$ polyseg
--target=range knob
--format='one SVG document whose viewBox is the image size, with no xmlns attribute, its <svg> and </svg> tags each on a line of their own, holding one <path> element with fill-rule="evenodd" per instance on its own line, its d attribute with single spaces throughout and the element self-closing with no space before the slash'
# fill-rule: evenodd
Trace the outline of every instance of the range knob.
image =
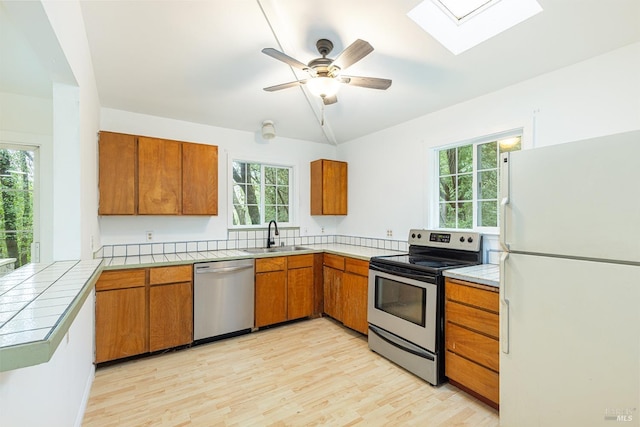
<svg viewBox="0 0 640 427">
<path fill-rule="evenodd" d="M 417 236 L 419 240 L 422 236 L 420 233 L 419 233 Z"/>
<path fill-rule="evenodd" d="M 467 243 L 472 243 L 473 242 L 473 238 L 472 237 L 468 237 L 467 241 L 469 242 Z"/>
<path fill-rule="evenodd" d="M 464 242 L 465 240 L 466 239 L 462 236 L 462 238 L 461 236 L 459 240 L 461 241 L 459 242 Z"/>
<path fill-rule="evenodd" d="M 416 238 L 416 234 L 414 233 L 412 233 L 411 236 L 412 238 Z"/>
</svg>

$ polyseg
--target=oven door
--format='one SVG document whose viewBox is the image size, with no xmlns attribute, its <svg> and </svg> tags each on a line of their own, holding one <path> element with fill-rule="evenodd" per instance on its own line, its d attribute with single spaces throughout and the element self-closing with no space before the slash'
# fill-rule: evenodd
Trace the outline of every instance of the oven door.
<svg viewBox="0 0 640 427">
<path fill-rule="evenodd" d="M 435 277 L 424 276 L 419 279 L 411 278 L 370 268 L 369 273 L 368 302 L 368 322 L 373 325 L 392 333 L 414 344 L 432 352 L 436 351 L 437 310 L 438 290 Z"/>
</svg>

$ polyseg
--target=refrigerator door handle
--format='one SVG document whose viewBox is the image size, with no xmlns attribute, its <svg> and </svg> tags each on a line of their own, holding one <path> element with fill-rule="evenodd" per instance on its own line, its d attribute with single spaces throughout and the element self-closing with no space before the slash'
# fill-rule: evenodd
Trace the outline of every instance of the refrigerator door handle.
<svg viewBox="0 0 640 427">
<path fill-rule="evenodd" d="M 500 277 L 499 294 L 501 306 L 499 318 L 500 324 L 500 337 L 501 349 L 504 354 L 509 354 L 509 312 L 510 308 L 509 301 L 507 298 L 507 284 L 505 270 L 506 262 L 509 256 L 509 252 L 503 252 L 500 259 Z"/>
<path fill-rule="evenodd" d="M 500 204 L 499 221 L 500 225 L 499 244 L 505 252 L 509 251 L 509 245 L 507 242 L 507 229 L 506 225 L 507 221 L 507 206 L 510 202 L 510 157 L 509 152 L 501 154 L 501 168 L 500 173 L 501 183 L 501 192 L 502 196 Z"/>
</svg>

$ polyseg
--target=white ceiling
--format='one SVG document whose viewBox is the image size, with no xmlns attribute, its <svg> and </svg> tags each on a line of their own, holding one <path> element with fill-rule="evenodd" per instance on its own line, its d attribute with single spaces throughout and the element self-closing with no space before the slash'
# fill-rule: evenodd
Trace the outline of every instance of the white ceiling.
<svg viewBox="0 0 640 427">
<path fill-rule="evenodd" d="M 457 56 L 450 53 L 405 14 L 421 0 L 327 0 L 311 2 L 297 0 L 101 1 L 81 2 L 101 104 L 106 107 L 257 133 L 263 120 L 274 120 L 278 136 L 328 143 L 347 141 L 403 122 L 640 40 L 640 0 L 538 0 L 544 11 L 513 28 Z M 393 85 L 386 91 L 343 86 L 338 94 L 339 103 L 324 107 L 325 126 L 321 126 L 321 103 L 299 87 L 268 93 L 261 88 L 305 77 L 305 73 L 261 53 L 263 47 L 273 47 L 305 63 L 319 56 L 314 43 L 320 38 L 328 38 L 335 44 L 332 58 L 358 38 L 368 41 L 376 50 L 347 70 L 349 74 L 393 79 Z M 2 65 L 1 91 L 28 90 L 20 80 L 19 61 L 10 66 Z M 0 46 L 4 59 L 13 51 L 3 39 Z"/>
</svg>

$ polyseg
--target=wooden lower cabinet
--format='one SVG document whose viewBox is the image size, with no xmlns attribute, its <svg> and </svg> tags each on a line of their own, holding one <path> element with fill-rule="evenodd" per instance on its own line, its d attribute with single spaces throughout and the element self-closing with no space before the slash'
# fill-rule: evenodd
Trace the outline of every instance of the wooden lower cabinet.
<svg viewBox="0 0 640 427">
<path fill-rule="evenodd" d="M 96 363 L 109 361 L 188 344 L 193 341 L 193 300 L 192 265 L 124 270 L 112 270 L 103 272 L 96 285 Z"/>
<path fill-rule="evenodd" d="M 314 254 L 309 254 L 284 257 L 273 257 L 256 259 L 255 290 L 255 327 L 261 327 L 283 322 L 289 320 L 312 316 L 314 312 Z"/>
<path fill-rule="evenodd" d="M 287 318 L 290 320 L 312 316 L 314 313 L 314 255 L 300 255 L 288 257 L 287 282 Z"/>
<path fill-rule="evenodd" d="M 369 262 L 350 258 L 345 259 L 345 270 L 342 283 L 342 303 L 343 301 L 342 316 L 344 325 L 366 335 L 368 332 L 368 321 L 367 317 L 368 299 L 368 272 Z"/>
<path fill-rule="evenodd" d="M 96 292 L 96 311 L 95 315 L 96 329 L 96 342 L 95 359 L 96 363 L 137 355 L 147 352 L 148 344 L 147 338 L 146 293 L 145 286 L 126 289 L 108 290 Z"/>
<path fill-rule="evenodd" d="M 325 254 L 323 272 L 324 298 L 324 313 L 341 322 L 348 327 L 364 334 L 368 334 L 367 306 L 368 302 L 368 274 L 369 262 L 361 260 L 330 254 Z"/>
<path fill-rule="evenodd" d="M 445 366 L 446 375 L 453 384 L 473 394 L 495 408 L 499 408 L 499 305 L 498 288 L 447 278 L 445 285 L 445 335 L 446 343 Z"/>
</svg>

